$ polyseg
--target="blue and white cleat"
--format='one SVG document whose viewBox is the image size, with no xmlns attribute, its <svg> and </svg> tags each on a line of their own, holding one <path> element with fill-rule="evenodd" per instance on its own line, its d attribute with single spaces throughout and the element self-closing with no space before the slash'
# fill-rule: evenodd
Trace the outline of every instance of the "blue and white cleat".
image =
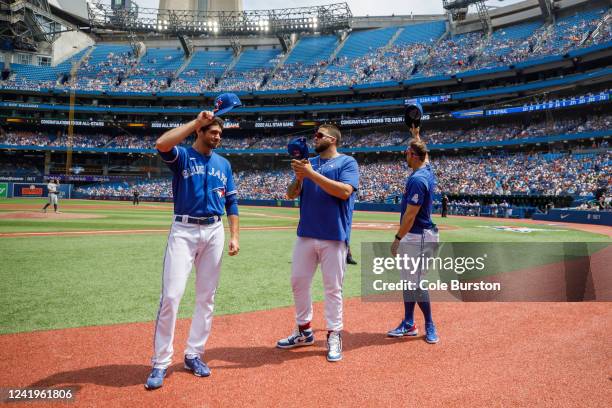
<svg viewBox="0 0 612 408">
<path fill-rule="evenodd" d="M 184 364 L 184 368 L 192 372 L 195 376 L 202 377 L 207 377 L 211 375 L 210 369 L 207 364 L 201 361 L 199 357 L 189 358 L 185 355 Z"/>
<path fill-rule="evenodd" d="M 148 390 L 152 390 L 160 388 L 163 384 L 163 380 L 166 374 L 167 369 L 157 368 L 153 368 L 144 386 Z"/>
<path fill-rule="evenodd" d="M 300 330 L 297 326 L 292 334 L 286 338 L 282 339 L 277 342 L 277 348 L 285 349 L 289 349 L 297 347 L 313 345 L 314 341 L 314 334 L 312 328 Z"/>
<path fill-rule="evenodd" d="M 439 342 L 439 338 L 436 332 L 436 329 L 434 324 L 432 323 L 428 323 L 430 324 L 426 324 L 426 334 L 425 338 L 426 342 L 430 344 L 434 344 Z"/>
<path fill-rule="evenodd" d="M 342 340 L 341 333 L 336 331 L 328 332 L 327 339 L 327 361 L 332 362 L 336 362 L 342 360 Z"/>
<path fill-rule="evenodd" d="M 418 329 L 415 324 L 412 324 L 402 319 L 402 322 L 394 329 L 387 332 L 387 336 L 397 338 L 405 336 L 418 336 Z"/>
</svg>

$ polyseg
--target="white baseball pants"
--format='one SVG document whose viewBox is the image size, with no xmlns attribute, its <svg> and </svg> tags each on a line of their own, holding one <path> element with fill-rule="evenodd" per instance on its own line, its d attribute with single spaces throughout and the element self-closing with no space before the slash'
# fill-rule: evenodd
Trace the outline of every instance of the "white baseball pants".
<svg viewBox="0 0 612 408">
<path fill-rule="evenodd" d="M 185 351 L 185 355 L 194 356 L 203 354 L 204 347 L 211 330 L 215 294 L 219 279 L 224 243 L 224 232 L 223 223 L 219 222 L 209 225 L 201 225 L 173 222 L 169 236 L 164 261 L 164 268 L 162 280 L 162 291 L 159 310 L 156 321 L 154 337 L 154 355 L 152 361 L 154 368 L 167 368 L 172 362 L 174 333 L 180 300 L 184 293 L 189 275 L 195 263 L 196 272 L 196 297 L 190 332 Z"/>
<path fill-rule="evenodd" d="M 342 314 L 342 291 L 343 281 L 346 265 L 347 247 L 344 241 L 322 240 L 310 238 L 298 237 L 295 244 L 293 253 L 291 282 L 296 310 L 296 320 L 298 325 L 304 325 L 311 321 L 313 314 L 311 290 L 312 282 L 318 263 L 321 267 L 325 294 L 325 315 L 327 330 L 339 331 L 343 329 Z"/>
<path fill-rule="evenodd" d="M 432 244 L 439 242 L 439 234 L 437 230 L 427 229 L 421 234 L 408 233 L 402 238 L 397 252 L 401 255 L 407 255 L 411 258 L 418 258 L 422 256 L 427 258 L 436 256 L 437 246 Z M 427 272 L 426 268 L 421 267 L 416 270 L 411 270 L 401 269 L 400 272 L 403 280 L 412 281 L 418 285 Z"/>
<path fill-rule="evenodd" d="M 50 193 L 49 192 L 48 197 L 49 204 L 53 205 L 57 205 L 58 203 L 58 193 Z"/>
</svg>

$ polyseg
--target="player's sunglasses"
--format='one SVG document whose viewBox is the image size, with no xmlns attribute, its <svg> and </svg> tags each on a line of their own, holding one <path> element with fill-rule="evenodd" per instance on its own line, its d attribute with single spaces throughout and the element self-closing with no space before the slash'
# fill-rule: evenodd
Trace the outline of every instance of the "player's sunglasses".
<svg viewBox="0 0 612 408">
<path fill-rule="evenodd" d="M 318 139 L 325 137 L 327 137 L 335 139 L 335 137 L 318 131 L 314 135 L 315 138 Z"/>
</svg>

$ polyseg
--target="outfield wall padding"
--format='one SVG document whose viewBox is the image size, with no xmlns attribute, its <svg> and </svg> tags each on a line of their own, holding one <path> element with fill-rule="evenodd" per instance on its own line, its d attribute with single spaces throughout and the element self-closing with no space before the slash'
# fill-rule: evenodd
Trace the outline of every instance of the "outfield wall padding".
<svg viewBox="0 0 612 408">
<path fill-rule="evenodd" d="M 532 219 L 537 220 L 557 222 L 565 222 L 612 226 L 612 211 L 605 212 L 581 210 L 552 209 L 546 214 L 534 214 Z"/>
</svg>

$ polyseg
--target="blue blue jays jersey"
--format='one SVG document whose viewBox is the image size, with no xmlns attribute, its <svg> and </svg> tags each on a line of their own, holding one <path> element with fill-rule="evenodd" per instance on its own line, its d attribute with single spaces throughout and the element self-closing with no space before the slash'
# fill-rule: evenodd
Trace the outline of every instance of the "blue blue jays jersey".
<svg viewBox="0 0 612 408">
<path fill-rule="evenodd" d="M 420 206 L 412 227 L 410 233 L 420 234 L 426 229 L 431 229 L 436 225 L 431 221 L 431 216 L 433 204 L 433 196 L 436 184 L 436 179 L 430 165 L 427 164 L 412 173 L 408 178 L 406 184 L 406 188 L 402 198 L 401 210 L 402 219 L 408 205 L 416 205 Z"/>
<path fill-rule="evenodd" d="M 213 152 L 210 156 L 203 155 L 191 147 L 187 148 L 176 146 L 168 152 L 159 152 L 162 159 L 173 172 L 172 186 L 174 201 L 174 214 L 179 215 L 188 215 L 194 217 L 209 217 L 214 215 L 223 216 L 227 197 L 237 194 L 229 161 Z"/>
<path fill-rule="evenodd" d="M 300 219 L 297 231 L 297 236 L 326 240 L 349 241 L 355 197 L 359 181 L 359 170 L 356 160 L 349 156 L 341 155 L 332 159 L 323 159 L 319 156 L 309 159 L 313 169 L 329 179 L 351 185 L 355 189 L 348 200 L 342 200 L 327 193 L 315 183 L 309 179 L 304 179 L 300 196 Z"/>
</svg>

